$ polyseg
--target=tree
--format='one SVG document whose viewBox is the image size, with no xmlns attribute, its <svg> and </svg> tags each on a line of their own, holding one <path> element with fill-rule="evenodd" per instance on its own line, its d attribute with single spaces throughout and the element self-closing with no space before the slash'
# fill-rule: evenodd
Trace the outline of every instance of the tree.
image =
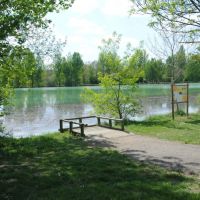
<svg viewBox="0 0 200 200">
<path fill-rule="evenodd" d="M 74 52 L 72 56 L 71 65 L 72 63 L 72 86 L 80 85 L 81 77 L 83 66 L 84 64 L 80 54 L 78 52 Z"/>
<path fill-rule="evenodd" d="M 31 50 L 34 54 L 36 58 L 37 62 L 36 67 L 33 78 L 34 83 L 33 81 L 32 87 L 34 86 L 38 87 L 42 85 L 42 79 L 45 68 L 45 63 L 49 63 L 53 61 L 53 58 L 56 58 L 56 56 L 61 55 L 62 50 L 64 46 L 66 43 L 66 41 L 57 40 L 53 33 L 51 28 L 41 28 L 31 27 L 27 36 L 24 45 L 25 46 Z"/>
<path fill-rule="evenodd" d="M 109 73 L 111 73 L 116 70 L 120 67 L 120 59 L 118 55 L 118 51 L 121 39 L 121 35 L 114 32 L 112 35 L 112 37 L 106 40 L 107 39 L 103 39 L 102 42 L 102 46 L 99 46 L 100 51 L 98 60 L 99 70 L 101 72 L 104 74 Z"/>
<path fill-rule="evenodd" d="M 166 64 L 168 68 L 168 71 L 169 77 L 171 73 L 169 72 L 172 72 L 174 82 L 175 81 L 180 82 L 184 80 L 184 72 L 186 63 L 186 59 L 185 50 L 183 46 L 184 45 L 181 45 L 178 51 L 167 58 L 166 63 Z"/>
<path fill-rule="evenodd" d="M 185 80 L 193 82 L 199 82 L 200 80 L 200 54 L 198 53 L 196 54 L 190 55 L 188 59 L 188 62 L 186 66 L 185 76 Z"/>
<path fill-rule="evenodd" d="M 11 62 L 10 56 L 12 53 L 13 49 L 20 48 L 22 49 L 22 45 L 25 41 L 28 30 L 33 26 L 38 27 L 46 27 L 49 21 L 44 18 L 48 12 L 58 11 L 61 9 L 65 9 L 69 8 L 72 4 L 74 0 L 59 0 L 55 1 L 43 0 L 44 1 L 38 0 L 1 0 L 0 13 L 0 31 L 1 29 L 0 36 L 0 69 L 1 73 L 0 80 L 0 92 L 1 90 L 0 97 L 1 101 L 0 102 L 0 107 L 4 103 L 9 95 L 11 86 L 13 81 L 15 71 L 11 71 L 15 68 L 10 66 Z M 13 41 L 15 42 L 13 46 Z"/>
<path fill-rule="evenodd" d="M 142 72 L 140 71 L 135 71 L 131 70 L 127 67 L 126 67 L 121 70 L 115 73 L 111 74 L 106 74 L 104 75 L 100 73 L 98 75 L 100 83 L 101 90 L 100 92 L 96 92 L 91 89 L 87 88 L 85 88 L 85 90 L 82 96 L 85 100 L 86 101 L 91 103 L 94 107 L 96 113 L 98 114 L 102 114 L 108 116 L 112 116 L 117 117 L 121 119 L 128 119 L 128 117 L 133 116 L 139 111 L 139 102 L 136 100 L 134 90 L 135 92 L 136 84 L 137 80 L 138 82 L 138 77 L 142 76 Z"/>
<path fill-rule="evenodd" d="M 118 40 L 115 41 L 111 38 L 108 43 L 106 41 L 106 45 L 104 49 L 108 49 L 108 51 L 104 51 L 106 56 L 112 54 L 117 58 L 118 65 L 116 65 L 116 59 L 109 60 L 109 70 L 104 70 L 103 73 L 99 72 L 98 77 L 100 83 L 101 91 L 96 92 L 88 88 L 85 89 L 85 93 L 82 95 L 86 101 L 88 101 L 93 105 L 95 110 L 97 114 L 101 114 L 109 116 L 113 116 L 117 117 L 121 119 L 128 119 L 128 117 L 133 116 L 138 112 L 139 108 L 139 103 L 136 99 L 134 91 L 136 87 L 136 83 L 139 78 L 143 76 L 143 70 L 137 62 L 131 62 L 132 60 L 139 61 L 138 56 L 134 55 L 126 57 L 127 60 L 125 61 L 120 58 L 116 52 L 116 45 L 118 48 L 119 43 Z M 131 65 L 130 63 L 136 63 L 139 65 L 135 66 Z M 134 54 L 138 54 L 137 50 Z"/>
<path fill-rule="evenodd" d="M 44 1 L 38 0 L 1 0 L 0 15 L 0 27 L 1 31 L 0 36 L 0 43 L 3 43 L 7 41 L 8 37 L 15 37 L 18 41 L 20 43 L 24 42 L 24 35 L 27 30 L 33 25 L 37 27 L 46 26 L 48 26 L 47 25 L 49 21 L 44 18 L 48 12 L 58 11 L 62 9 L 67 9 L 71 6 L 74 1 L 75 0 L 59 0 L 55 1 L 43 0 Z"/>
<path fill-rule="evenodd" d="M 171 78 L 171 82 L 173 82 L 181 80 L 182 76 L 182 69 L 181 71 L 178 67 L 178 65 L 180 66 L 177 61 L 180 60 L 180 56 L 176 56 L 177 52 L 179 52 L 179 50 L 182 55 L 184 54 L 185 56 L 185 51 L 183 45 L 181 45 L 181 40 L 182 42 L 184 38 L 183 35 L 180 35 L 173 31 L 169 31 L 164 27 L 162 27 L 162 29 L 158 31 L 159 39 L 159 40 L 156 38 L 153 44 L 151 41 L 151 47 L 152 45 L 151 52 L 154 53 L 157 58 L 164 60 L 166 60 L 167 67 L 166 81 L 168 78 L 168 82 Z"/>
<path fill-rule="evenodd" d="M 134 52 L 135 53 L 129 56 L 131 57 L 128 57 L 127 61 L 128 61 L 127 63 L 129 67 L 130 68 L 134 68 L 132 69 L 144 71 L 146 63 L 147 63 L 148 57 L 148 56 L 145 50 L 140 47 L 141 48 L 137 48 L 133 50 Z M 138 82 L 139 82 L 143 81 L 143 75 L 140 77 L 138 77 Z"/>
<path fill-rule="evenodd" d="M 29 87 L 33 85 L 34 74 L 36 70 L 36 66 L 37 64 L 36 59 L 33 53 L 28 49 L 22 49 L 18 55 L 15 51 L 14 53 L 13 51 L 12 62 L 11 66 L 14 66 L 14 70 L 13 77 L 14 75 L 12 86 L 17 88 L 22 87 Z"/>
<path fill-rule="evenodd" d="M 167 1 L 163 0 L 131 0 L 133 3 L 132 13 L 143 13 L 148 14 L 152 16 L 152 19 L 149 24 L 152 27 L 159 30 L 163 27 L 170 31 L 174 31 L 180 34 L 185 33 L 189 36 L 185 38 L 185 42 L 194 43 L 192 42 L 197 42 L 195 37 L 193 36 L 199 36 L 200 31 L 199 33 L 200 24 L 199 19 L 200 9 L 200 5 L 198 0 L 171 0 Z M 173 30 L 172 28 L 177 28 Z M 190 37 L 190 40 L 187 39 Z"/>
<path fill-rule="evenodd" d="M 60 87 L 61 86 L 64 84 L 64 74 L 63 70 L 64 72 L 63 66 L 64 58 L 60 55 L 62 54 L 57 54 L 54 59 L 53 69 L 55 74 L 55 79 L 56 85 Z"/>
<path fill-rule="evenodd" d="M 151 82 L 158 83 L 164 79 L 163 75 L 165 74 L 165 68 L 163 63 L 162 60 L 150 59 L 152 60 L 148 61 L 145 67 L 145 77 L 146 81 Z"/>
<path fill-rule="evenodd" d="M 82 80 L 83 84 L 98 84 L 97 69 L 98 71 L 97 66 L 97 62 L 94 61 L 94 62 L 86 64 L 83 67 L 83 71 Z"/>
<path fill-rule="evenodd" d="M 79 85 L 81 84 L 81 80 L 83 68 L 84 63 L 83 62 L 81 56 L 78 52 L 74 52 L 72 56 L 70 53 L 67 57 L 68 58 L 62 57 L 60 53 L 59 54 L 55 56 L 54 61 L 53 67 L 55 74 L 55 79 L 58 86 L 74 86 Z"/>
<path fill-rule="evenodd" d="M 72 56 L 70 53 L 63 61 L 63 67 L 64 81 L 64 85 L 67 86 L 72 86 L 73 84 L 72 85 L 73 75 L 73 71 L 72 60 Z"/>
<path fill-rule="evenodd" d="M 52 62 L 52 57 L 53 59 L 56 55 L 61 54 L 62 51 L 64 46 L 66 45 L 66 40 L 58 40 L 55 36 L 51 28 L 50 27 L 44 28 L 40 28 L 32 26 L 29 30 L 26 37 L 26 41 L 24 44 L 24 46 L 30 49 L 35 55 L 39 60 L 42 60 L 48 63 Z"/>
<path fill-rule="evenodd" d="M 33 74 L 33 78 L 32 87 L 41 87 L 42 85 L 42 80 L 44 69 L 44 62 L 40 57 L 36 57 L 36 66 L 35 70 Z"/>
</svg>

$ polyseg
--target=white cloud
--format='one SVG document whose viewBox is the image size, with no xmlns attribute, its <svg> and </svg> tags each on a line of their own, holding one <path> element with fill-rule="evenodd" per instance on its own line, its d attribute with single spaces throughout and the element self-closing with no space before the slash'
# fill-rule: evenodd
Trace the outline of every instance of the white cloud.
<svg viewBox="0 0 200 200">
<path fill-rule="evenodd" d="M 133 3 L 129 0 L 106 0 L 104 5 L 101 10 L 103 14 L 110 16 L 118 16 L 122 17 L 129 16 L 129 12 L 131 8 L 132 4 Z"/>
<path fill-rule="evenodd" d="M 101 35 L 105 34 L 105 32 L 104 28 L 100 26 L 96 23 L 93 23 L 92 21 L 85 19 L 73 17 L 69 19 L 68 24 L 71 28 L 76 29 L 76 31 L 82 34 L 97 35 Z"/>
<path fill-rule="evenodd" d="M 82 15 L 88 14 L 94 11 L 98 8 L 98 5 L 99 1 L 97 0 L 75 0 L 74 4 L 72 5 L 72 9 L 76 12 L 80 14 L 84 14 Z"/>
<path fill-rule="evenodd" d="M 64 54 L 67 54 L 71 52 L 71 53 L 76 51 L 80 53 L 83 57 L 84 62 L 91 61 L 97 59 L 98 53 L 96 43 L 97 43 L 96 39 L 97 41 L 96 37 L 85 37 L 82 35 L 78 35 L 78 34 L 76 35 L 72 35 L 68 36 L 68 42 L 67 46 L 64 51 Z"/>
<path fill-rule="evenodd" d="M 58 39 L 64 40 L 67 36 L 67 44 L 64 50 L 63 55 L 69 52 L 79 51 L 83 55 L 83 59 L 86 61 L 97 59 L 99 51 L 97 46 L 101 45 L 102 38 L 107 38 L 111 36 L 112 32 L 116 30 L 118 33 L 122 33 L 122 39 L 121 43 L 120 56 L 125 49 L 127 43 L 130 42 L 133 47 L 137 47 L 139 43 L 139 40 L 143 40 L 147 29 L 144 28 L 144 21 L 142 17 L 139 22 L 139 20 L 133 19 L 135 15 L 128 18 L 132 3 L 130 0 L 76 0 L 72 6 L 69 10 L 58 13 L 53 13 L 49 14 L 50 20 L 51 18 L 55 26 L 53 29 L 55 34 Z M 143 27 L 140 29 L 140 22 Z"/>
<path fill-rule="evenodd" d="M 128 43 L 132 43 L 130 44 L 135 48 L 139 46 L 140 42 L 138 39 L 132 37 L 122 36 L 122 42 L 125 47 Z"/>
</svg>

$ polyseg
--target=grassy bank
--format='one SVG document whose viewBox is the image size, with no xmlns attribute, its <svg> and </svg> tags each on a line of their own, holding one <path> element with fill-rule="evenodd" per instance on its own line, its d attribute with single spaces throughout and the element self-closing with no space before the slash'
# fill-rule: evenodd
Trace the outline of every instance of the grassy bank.
<svg viewBox="0 0 200 200">
<path fill-rule="evenodd" d="M 184 116 L 176 116 L 174 122 L 171 118 L 171 115 L 161 116 L 154 116 L 144 121 L 138 122 L 134 122 L 130 124 L 126 127 L 126 129 L 137 134 L 139 134 L 149 136 L 153 136 L 161 139 L 165 139 L 175 141 L 179 141 L 185 143 L 196 144 L 200 144 L 200 114 L 193 114 L 188 117 Z"/>
<path fill-rule="evenodd" d="M 0 199 L 17 199 L 21 200 L 26 199 L 43 199 L 62 200 L 71 199 L 83 200 L 121 199 L 132 200 L 137 199 L 148 200 L 152 199 L 157 200 L 185 200 L 195 200 L 200 199 L 200 185 L 196 179 L 189 178 L 177 173 L 168 171 L 151 165 L 140 164 L 114 151 L 105 150 L 98 148 L 89 147 L 81 138 L 72 137 L 67 134 L 55 134 L 51 135 L 37 137 L 20 139 L 0 138 Z"/>
</svg>

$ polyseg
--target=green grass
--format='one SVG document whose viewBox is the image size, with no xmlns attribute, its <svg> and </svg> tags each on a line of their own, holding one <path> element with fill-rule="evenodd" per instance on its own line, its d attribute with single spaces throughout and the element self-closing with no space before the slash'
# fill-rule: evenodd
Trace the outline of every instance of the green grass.
<svg viewBox="0 0 200 200">
<path fill-rule="evenodd" d="M 109 199 L 118 200 L 132 200 L 136 199 L 149 200 L 185 200 L 200 200 L 200 184 L 197 179 L 190 177 L 186 177 L 179 173 L 170 171 L 151 165 L 147 165 L 136 162 L 122 155 L 115 151 L 101 149 L 88 146 L 82 139 L 70 136 L 67 134 L 56 134 L 30 138 L 18 139 L 0 137 L 0 199 L 19 200 L 27 199 L 31 200 L 36 199 L 47 200 L 83 200 L 105 200 Z"/>
<path fill-rule="evenodd" d="M 126 127 L 127 130 L 135 133 L 138 134 L 157 137 L 161 139 L 165 139 L 175 141 L 179 141 L 185 143 L 196 144 L 200 144 L 200 114 L 194 114 L 188 117 L 184 116 L 176 116 L 174 121 L 172 120 L 170 115 L 162 116 L 154 116 L 144 121 L 140 122 L 133 122 Z"/>
</svg>

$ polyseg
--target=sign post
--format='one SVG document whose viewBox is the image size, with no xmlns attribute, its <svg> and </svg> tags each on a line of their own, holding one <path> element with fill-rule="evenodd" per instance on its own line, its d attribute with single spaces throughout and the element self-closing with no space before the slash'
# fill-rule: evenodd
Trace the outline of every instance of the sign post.
<svg viewBox="0 0 200 200">
<path fill-rule="evenodd" d="M 174 114 L 174 95 L 173 84 L 171 84 L 171 88 L 172 96 L 172 119 L 174 120 L 175 115 Z"/>
<path fill-rule="evenodd" d="M 186 84 L 171 84 L 172 100 L 172 115 L 173 121 L 175 116 L 174 111 L 174 104 L 177 104 L 177 108 L 178 108 L 178 104 L 182 103 L 186 103 L 187 106 L 186 111 L 187 117 L 189 114 L 189 91 L 188 93 L 189 89 L 189 85 L 188 83 Z"/>
<path fill-rule="evenodd" d="M 187 82 L 187 118 L 189 115 L 189 84 Z"/>
</svg>

